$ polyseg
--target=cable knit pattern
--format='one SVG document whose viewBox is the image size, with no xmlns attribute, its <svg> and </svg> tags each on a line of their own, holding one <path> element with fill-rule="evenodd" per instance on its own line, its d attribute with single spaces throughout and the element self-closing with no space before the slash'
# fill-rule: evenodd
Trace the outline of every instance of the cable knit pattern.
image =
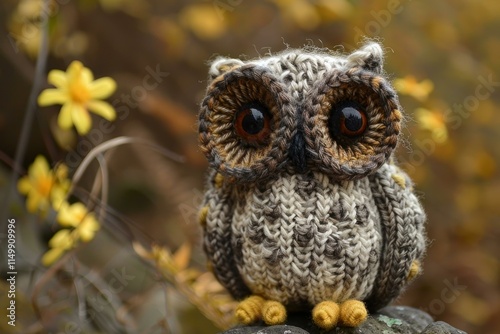
<svg viewBox="0 0 500 334">
<path fill-rule="evenodd" d="M 200 218 L 204 231 L 204 247 L 217 278 L 235 298 L 240 299 L 253 295 L 281 303 L 289 310 L 311 309 L 323 301 L 341 303 L 350 300 L 363 301 L 371 312 L 381 308 L 397 297 L 414 275 L 425 252 L 425 214 L 413 191 L 413 184 L 406 174 L 393 164 L 392 153 L 396 146 L 403 118 L 397 95 L 383 75 L 383 53 L 380 44 L 370 43 L 346 56 L 315 50 L 289 50 L 260 59 L 246 61 L 219 57 L 211 65 L 207 93 L 201 105 L 199 120 L 200 145 L 211 166 Z M 360 107 L 366 120 L 366 129 L 359 135 L 347 136 L 331 129 L 334 109 L 346 101 Z M 266 135 L 257 144 L 248 142 L 236 129 L 237 113 L 256 105 L 262 108 L 266 121 Z M 359 119 L 348 126 L 357 126 Z"/>
<path fill-rule="evenodd" d="M 375 224 L 380 219 L 374 204 L 368 179 L 340 183 L 332 182 L 323 174 L 318 172 L 305 174 L 286 173 L 264 185 L 260 188 L 256 186 L 236 190 L 243 198 L 235 203 L 236 208 L 232 218 L 232 230 L 235 246 L 242 248 L 235 253 L 241 253 L 242 257 L 236 259 L 238 269 L 246 284 L 252 292 L 294 307 L 305 305 L 314 305 L 325 300 L 334 300 L 340 302 L 349 299 L 365 299 L 372 289 L 378 268 L 378 260 L 381 248 L 381 236 Z"/>
</svg>

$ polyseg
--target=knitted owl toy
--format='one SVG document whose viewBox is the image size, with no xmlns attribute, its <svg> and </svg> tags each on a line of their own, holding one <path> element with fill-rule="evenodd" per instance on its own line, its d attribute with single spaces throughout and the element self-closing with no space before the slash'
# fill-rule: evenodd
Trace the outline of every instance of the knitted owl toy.
<svg viewBox="0 0 500 334">
<path fill-rule="evenodd" d="M 383 48 L 372 41 L 346 57 L 318 50 L 296 49 L 254 60 L 219 58 L 212 62 L 209 72 L 209 85 L 199 114 L 199 140 L 210 165 L 210 170 L 200 220 L 204 230 L 204 247 L 215 276 L 234 298 L 241 301 L 235 313 L 240 322 L 248 324 L 261 320 L 270 325 L 284 323 L 288 311 L 311 311 L 314 324 L 329 329 L 339 325 L 356 327 L 365 320 L 369 311 L 374 312 L 398 296 L 404 288 L 420 271 L 420 262 L 425 250 L 424 212 L 413 192 L 412 182 L 404 172 L 395 165 L 392 155 L 401 128 L 402 114 L 397 95 L 383 74 Z"/>
</svg>

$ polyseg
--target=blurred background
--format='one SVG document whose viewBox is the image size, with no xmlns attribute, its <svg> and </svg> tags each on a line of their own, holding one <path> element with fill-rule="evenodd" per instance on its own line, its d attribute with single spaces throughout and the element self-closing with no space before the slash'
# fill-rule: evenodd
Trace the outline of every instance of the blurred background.
<svg viewBox="0 0 500 334">
<path fill-rule="evenodd" d="M 499 173 L 500 149 L 500 1 L 321 0 L 220 0 L 198 1 L 158 0 L 50 0 L 47 26 L 42 23 L 41 0 L 2 0 L 0 7 L 0 177 L 1 197 L 6 199 L 11 178 L 24 175 L 37 155 L 44 155 L 51 165 L 67 163 L 70 177 L 91 149 L 113 138 L 127 136 L 147 141 L 186 158 L 181 164 L 150 147 L 131 142 L 106 152 L 106 177 L 95 160 L 87 167 L 73 195 L 88 203 L 96 185 L 106 183 L 108 191 L 94 205 L 107 211 L 99 220 L 101 228 L 91 242 L 81 244 L 61 260 L 48 267 L 39 263 L 50 239 L 59 228 L 52 212 L 46 218 L 26 212 L 24 197 L 13 191 L 1 219 L 16 217 L 17 320 L 15 329 L 1 320 L 0 332 L 8 333 L 214 333 L 233 324 L 230 316 L 233 305 L 206 269 L 197 217 L 202 195 L 206 162 L 197 145 L 197 112 L 206 87 L 208 61 L 218 55 L 251 59 L 289 47 L 316 46 L 348 52 L 360 46 L 364 37 L 380 40 L 386 49 L 385 68 L 400 95 L 406 118 L 404 133 L 396 155 L 402 167 L 411 176 L 428 215 L 427 229 L 430 242 L 423 274 L 396 303 L 417 307 L 469 333 L 500 333 L 500 178 Z M 49 53 L 42 85 L 35 89 L 49 88 L 45 74 L 52 69 L 65 70 L 73 60 L 81 60 L 98 78 L 108 76 L 116 80 L 118 89 L 108 100 L 118 113 L 116 121 L 104 124 L 101 117 L 93 117 L 93 131 L 84 136 L 57 128 L 56 121 L 60 106 L 36 109 L 25 157 L 18 166 L 13 162 L 29 97 L 34 81 L 41 36 L 46 28 L 49 36 Z M 0 315 L 8 304 L 6 282 L 0 281 Z M 2 259 L 2 276 L 7 261 Z"/>
</svg>

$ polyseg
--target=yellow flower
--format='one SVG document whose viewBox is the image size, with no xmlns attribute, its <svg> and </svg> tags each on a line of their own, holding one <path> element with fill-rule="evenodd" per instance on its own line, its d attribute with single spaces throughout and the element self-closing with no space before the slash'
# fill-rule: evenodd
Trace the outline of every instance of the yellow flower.
<svg viewBox="0 0 500 334">
<path fill-rule="evenodd" d="M 394 80 L 394 87 L 399 93 L 411 96 L 420 101 L 426 100 L 433 89 L 434 85 L 431 81 L 427 79 L 420 82 L 417 82 L 415 77 L 411 76 L 407 76 L 403 78 L 399 78 Z"/>
<path fill-rule="evenodd" d="M 301 28 L 305 30 L 312 30 L 318 26 L 321 22 L 321 17 L 315 5 L 309 1 L 305 0 L 296 0 L 292 1 L 288 0 L 274 0 L 277 6 L 279 6 L 283 14 L 286 19 L 290 20 L 296 24 Z"/>
<path fill-rule="evenodd" d="M 63 105 L 58 118 L 58 124 L 63 129 L 69 129 L 74 124 L 79 134 L 84 135 L 90 130 L 92 123 L 89 110 L 98 115 L 110 121 L 116 119 L 116 113 L 113 107 L 108 103 L 100 100 L 109 97 L 116 89 L 116 83 L 112 78 L 106 77 L 95 80 L 91 71 L 78 61 L 73 61 L 69 66 L 66 72 L 55 70 L 50 71 L 48 78 L 49 83 L 53 84 L 57 88 L 46 89 L 39 95 L 38 102 L 40 106 L 47 106 L 57 104 Z"/>
<path fill-rule="evenodd" d="M 66 228 L 59 231 L 53 236 L 49 242 L 50 249 L 42 256 L 42 263 L 47 266 L 50 265 L 59 259 L 66 251 L 76 247 L 79 241 L 88 242 L 93 239 L 100 226 L 93 213 L 89 212 L 85 206 L 79 202 L 72 204 L 64 202 L 61 206 L 57 216 L 57 222 L 62 226 Z"/>
<path fill-rule="evenodd" d="M 182 25 L 192 30 L 199 38 L 208 40 L 217 38 L 224 34 L 226 28 L 226 24 L 222 16 L 217 17 L 217 13 L 211 5 L 207 3 L 208 4 L 194 4 L 183 8 L 179 15 L 179 19 Z"/>
<path fill-rule="evenodd" d="M 70 182 L 67 178 L 67 167 L 62 163 L 53 170 L 50 169 L 47 161 L 43 156 L 39 155 L 28 169 L 28 174 L 19 180 L 17 186 L 20 193 L 27 196 L 26 204 L 28 211 L 34 213 L 39 210 L 44 216 L 52 204 L 55 210 L 60 206 L 67 193 L 70 186 Z"/>
<path fill-rule="evenodd" d="M 55 234 L 50 240 L 49 243 L 50 249 L 43 255 L 42 259 L 42 263 L 46 266 L 50 265 L 60 258 L 64 253 L 66 251 L 76 246 L 76 234 L 68 229 L 62 229 Z"/>
<path fill-rule="evenodd" d="M 40 25 L 43 3 L 41 0 L 22 0 L 18 2 L 17 7 L 12 14 L 8 22 L 9 36 L 13 38 L 13 44 L 17 50 L 18 47 L 27 53 L 31 57 L 36 58 L 39 51 L 41 39 L 41 31 L 43 30 Z"/>
<path fill-rule="evenodd" d="M 43 5 L 43 1 L 41 0 L 21 0 L 18 4 L 17 11 L 16 9 L 17 14 L 27 21 L 30 20 L 34 20 L 39 18 L 42 13 Z"/>
<path fill-rule="evenodd" d="M 62 206 L 58 214 L 57 219 L 58 223 L 62 226 L 67 227 L 74 227 L 77 238 L 84 242 L 88 242 L 94 238 L 96 232 L 99 230 L 100 226 L 96 219 L 94 214 L 88 211 L 84 204 L 78 202 L 70 205 L 66 203 Z"/>
<path fill-rule="evenodd" d="M 445 142 L 448 138 L 448 133 L 444 116 L 441 112 L 431 111 L 424 108 L 418 108 L 414 111 L 419 125 L 422 129 L 430 131 L 434 140 L 439 143 Z"/>
</svg>

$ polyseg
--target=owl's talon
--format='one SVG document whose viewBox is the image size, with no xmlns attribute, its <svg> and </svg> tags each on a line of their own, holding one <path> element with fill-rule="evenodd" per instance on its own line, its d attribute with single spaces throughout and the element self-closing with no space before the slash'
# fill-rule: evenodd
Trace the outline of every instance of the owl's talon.
<svg viewBox="0 0 500 334">
<path fill-rule="evenodd" d="M 235 315 L 238 321 L 243 324 L 248 325 L 254 323 L 260 319 L 262 314 L 262 311 L 265 301 L 262 297 L 258 296 L 250 296 L 239 303 L 235 311 Z"/>
<path fill-rule="evenodd" d="M 262 311 L 262 317 L 264 321 L 267 325 L 278 325 L 284 323 L 287 317 L 287 313 L 285 307 L 280 303 L 276 301 L 266 301 L 263 306 Z"/>
<path fill-rule="evenodd" d="M 331 329 L 337 325 L 339 317 L 340 312 L 340 308 L 338 304 L 332 301 L 323 301 L 315 306 L 312 312 L 313 322 L 319 327 L 327 330 Z"/>
<path fill-rule="evenodd" d="M 350 327 L 357 327 L 367 319 L 368 313 L 365 306 L 363 302 L 356 300 L 347 300 L 340 305 L 340 320 L 343 325 Z"/>
</svg>

